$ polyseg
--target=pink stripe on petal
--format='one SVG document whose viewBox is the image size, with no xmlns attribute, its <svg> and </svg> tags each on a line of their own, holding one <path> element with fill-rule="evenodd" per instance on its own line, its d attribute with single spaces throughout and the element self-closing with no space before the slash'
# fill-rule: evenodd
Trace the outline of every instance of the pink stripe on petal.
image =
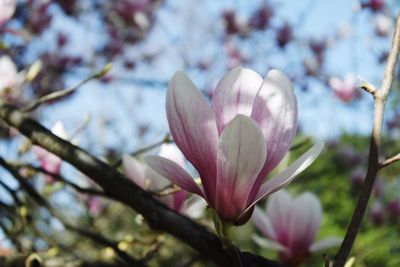
<svg viewBox="0 0 400 267">
<path fill-rule="evenodd" d="M 221 218 L 227 220 L 233 220 L 239 217 L 246 208 L 246 204 L 251 189 L 265 161 L 266 155 L 266 149 L 264 139 L 261 131 L 257 125 L 250 118 L 243 115 L 237 115 L 225 128 L 220 137 L 218 145 L 217 164 L 218 169 L 216 195 L 217 199 L 214 207 Z"/>
<path fill-rule="evenodd" d="M 289 221 L 292 203 L 292 198 L 289 193 L 284 190 L 282 190 L 273 194 L 268 201 L 266 208 L 266 213 L 270 218 L 272 227 L 273 227 L 276 233 L 276 238 L 275 240 L 286 246 L 288 245 L 289 241 Z"/>
<path fill-rule="evenodd" d="M 146 170 L 147 166 L 140 162 L 130 155 L 124 154 L 122 158 L 122 165 L 123 171 L 126 176 L 140 187 L 145 190 L 147 190 L 148 185 L 146 185 Z"/>
<path fill-rule="evenodd" d="M 287 168 L 282 172 L 269 180 L 262 185 L 259 190 L 256 196 L 252 202 L 249 206 L 248 209 L 252 207 L 256 203 L 268 195 L 273 193 L 279 190 L 288 184 L 301 172 L 314 162 L 314 161 L 318 156 L 324 147 L 324 143 L 317 143 Z"/>
<path fill-rule="evenodd" d="M 171 133 L 176 144 L 180 149 L 186 158 L 190 161 L 200 174 L 207 199 L 212 203 L 214 203 L 216 183 L 216 154 L 218 138 L 217 128 L 214 114 L 206 101 L 202 96 L 193 83 L 181 72 L 177 72 L 171 80 L 167 92 L 166 109 L 169 126 Z"/>
<path fill-rule="evenodd" d="M 254 187 L 252 194 L 255 195 L 263 181 L 270 171 L 277 166 L 287 152 L 294 138 L 297 128 L 297 101 L 294 93 L 292 84 L 285 74 L 277 70 L 270 70 L 267 75 L 255 99 L 253 109 L 250 117 L 255 120 L 263 132 L 268 149 L 268 153 L 266 162 Z"/>
<path fill-rule="evenodd" d="M 146 163 L 154 170 L 164 177 L 171 181 L 171 183 L 176 184 L 184 190 L 203 196 L 203 192 L 188 173 L 184 169 L 174 162 L 168 159 L 162 157 L 156 156 L 147 156 L 145 159 Z"/>
<path fill-rule="evenodd" d="M 225 75 L 218 84 L 214 92 L 212 99 L 212 108 L 216 115 L 216 119 L 219 133 L 221 133 L 223 129 L 236 115 L 241 114 L 250 117 L 253 108 L 254 100 L 258 92 L 263 81 L 262 77 L 252 70 L 240 67 L 236 67 Z"/>
<path fill-rule="evenodd" d="M 290 239 L 289 241 L 289 245 L 293 251 L 300 251 L 308 249 L 312 244 L 320 227 L 322 216 L 322 208 L 319 199 L 314 195 L 308 192 L 306 192 L 294 199 L 290 215 L 289 234 Z"/>
</svg>

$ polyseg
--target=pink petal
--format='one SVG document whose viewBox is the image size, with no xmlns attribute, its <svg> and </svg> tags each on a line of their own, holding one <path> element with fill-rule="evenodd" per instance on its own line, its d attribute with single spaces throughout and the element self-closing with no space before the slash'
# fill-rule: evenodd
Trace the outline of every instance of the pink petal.
<svg viewBox="0 0 400 267">
<path fill-rule="evenodd" d="M 178 192 L 177 192 L 172 195 L 172 208 L 177 211 L 179 211 L 181 210 L 186 199 L 187 193 L 186 191 L 182 190 Z"/>
<path fill-rule="evenodd" d="M 207 204 L 203 199 L 195 195 L 193 195 L 193 197 L 185 201 L 184 205 L 181 210 L 181 213 L 191 218 L 196 219 L 200 218 L 204 212 L 205 208 L 206 208 Z"/>
<path fill-rule="evenodd" d="M 123 171 L 127 177 L 143 189 L 147 190 L 149 186 L 149 185 L 146 181 L 146 170 L 147 166 L 137 160 L 133 157 L 129 155 L 125 154 L 122 159 L 122 165 Z"/>
<path fill-rule="evenodd" d="M 15 12 L 16 6 L 16 0 L 1 0 L 0 3 L 0 26 L 4 25 L 2 24 L 4 23 L 12 17 Z"/>
<path fill-rule="evenodd" d="M 241 114 L 248 116 L 250 116 L 253 108 L 254 100 L 258 92 L 263 81 L 262 77 L 252 70 L 240 67 L 236 67 L 225 75 L 218 84 L 212 98 L 212 108 L 215 114 L 219 133 L 221 133 L 223 129 L 236 115 Z"/>
<path fill-rule="evenodd" d="M 194 85 L 182 72 L 177 72 L 169 83 L 169 87 L 167 93 L 166 108 L 169 125 L 170 130 L 176 144 L 185 156 L 193 165 L 199 173 L 203 184 L 204 190 L 208 200 L 214 203 L 215 190 L 216 186 L 216 155 L 218 136 L 216 123 L 214 114 L 208 104 Z"/>
<path fill-rule="evenodd" d="M 276 238 L 275 240 L 287 247 L 289 243 L 289 222 L 292 204 L 292 198 L 289 193 L 284 190 L 282 190 L 273 194 L 269 199 L 266 208 L 266 213 L 269 217 L 273 228 L 276 234 Z"/>
<path fill-rule="evenodd" d="M 276 234 L 274 228 L 273 228 L 270 220 L 267 215 L 263 210 L 258 207 L 255 207 L 252 217 L 253 221 L 255 225 L 261 232 L 264 236 L 269 238 L 273 240 L 276 240 Z"/>
<path fill-rule="evenodd" d="M 217 164 L 218 168 L 217 185 L 217 201 L 214 207 L 221 218 L 227 220 L 236 219 L 245 210 L 250 191 L 265 161 L 266 155 L 266 149 L 264 139 L 261 131 L 257 125 L 250 118 L 243 115 L 237 115 L 225 128 L 222 133 L 218 145 Z"/>
<path fill-rule="evenodd" d="M 314 195 L 308 192 L 301 195 L 294 200 L 291 211 L 290 216 L 289 235 L 289 239 L 290 246 L 293 252 L 299 251 L 303 251 L 309 248 L 313 242 L 320 227 L 322 216 L 322 208 L 319 199 Z"/>
<path fill-rule="evenodd" d="M 277 70 L 270 70 L 267 75 L 255 99 L 253 109 L 250 117 L 255 120 L 263 132 L 267 144 L 268 152 L 266 163 L 258 179 L 253 191 L 254 195 L 270 171 L 279 163 L 288 151 L 296 132 L 297 128 L 297 101 L 294 93 L 292 84 L 285 74 Z"/>
<path fill-rule="evenodd" d="M 286 248 L 277 242 L 260 237 L 256 235 L 253 235 L 252 240 L 258 245 L 264 248 L 271 250 L 278 251 L 286 253 L 288 253 L 288 252 L 287 248 Z"/>
<path fill-rule="evenodd" d="M 252 203 L 249 207 L 253 206 L 257 202 L 268 195 L 279 190 L 288 184 L 301 172 L 314 162 L 314 161 L 323 149 L 323 143 L 317 143 L 287 168 L 282 172 L 269 180 L 262 185 Z"/>
<path fill-rule="evenodd" d="M 185 162 L 185 161 L 184 157 L 182 153 L 175 144 L 162 144 L 161 147 L 160 151 L 158 155 L 165 158 L 169 159 L 175 162 L 183 168 L 184 168 Z"/>
<path fill-rule="evenodd" d="M 310 248 L 310 252 L 313 252 L 322 251 L 332 247 L 339 246 L 343 240 L 343 238 L 337 237 L 329 237 L 327 238 L 316 242 L 312 244 Z"/>
<path fill-rule="evenodd" d="M 188 173 L 176 163 L 168 159 L 157 156 L 149 156 L 144 159 L 148 165 L 162 176 L 166 178 L 183 189 L 184 190 L 203 196 L 203 192 Z"/>
</svg>

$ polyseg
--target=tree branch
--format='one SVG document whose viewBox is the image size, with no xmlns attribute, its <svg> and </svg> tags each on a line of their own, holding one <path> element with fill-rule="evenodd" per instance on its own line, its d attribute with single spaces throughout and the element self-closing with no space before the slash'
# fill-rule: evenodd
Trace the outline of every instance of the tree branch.
<svg viewBox="0 0 400 267">
<path fill-rule="evenodd" d="M 385 103 L 394 79 L 395 71 L 400 49 L 400 14 L 397 18 L 396 28 L 393 36 L 392 47 L 388 59 L 383 80 L 380 89 L 374 93 L 374 103 L 373 126 L 371 137 L 367 172 L 351 221 L 349 225 L 344 239 L 334 261 L 333 267 L 343 267 L 349 255 L 357 235 L 359 231 L 362 220 L 366 211 L 367 205 L 372 192 L 373 186 L 380 166 L 379 161 L 379 155 L 381 147 L 381 133 L 384 111 Z"/>
<path fill-rule="evenodd" d="M 132 182 L 119 172 L 102 161 L 96 158 L 80 148 L 54 135 L 47 129 L 31 118 L 26 114 L 15 108 L 5 104 L 0 104 L 0 117 L 11 126 L 17 129 L 34 143 L 53 153 L 74 166 L 104 189 L 102 190 L 112 198 L 121 202 L 141 214 L 152 228 L 164 231 L 174 236 L 194 249 L 199 252 L 202 256 L 210 259 L 220 266 L 234 266 L 232 259 L 228 253 L 224 250 L 222 242 L 217 236 L 206 229 L 180 214 L 170 209 L 155 199 L 150 193 L 146 192 Z M 243 266 L 256 266 L 275 267 L 282 266 L 277 263 L 249 253 L 241 253 Z"/>
<path fill-rule="evenodd" d="M 394 156 L 387 159 L 381 163 L 380 162 L 379 168 L 383 168 L 387 166 L 400 160 L 400 153 L 399 153 Z"/>
</svg>

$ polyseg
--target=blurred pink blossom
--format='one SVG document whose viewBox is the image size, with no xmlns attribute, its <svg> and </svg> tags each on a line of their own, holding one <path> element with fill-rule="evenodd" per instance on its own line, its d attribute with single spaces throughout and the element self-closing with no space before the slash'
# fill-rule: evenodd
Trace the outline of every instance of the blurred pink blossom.
<svg viewBox="0 0 400 267">
<path fill-rule="evenodd" d="M 349 74 L 344 78 L 346 79 L 342 80 L 336 77 L 331 77 L 329 80 L 329 86 L 334 90 L 334 94 L 341 100 L 346 103 L 360 97 L 360 92 L 357 87 L 356 84 L 356 80 L 354 76 L 355 75 Z"/>
<path fill-rule="evenodd" d="M 145 190 L 153 192 L 161 191 L 172 184 L 169 181 L 150 168 L 144 163 L 140 162 L 130 155 L 125 154 L 123 157 L 123 169 L 128 178 L 129 178 L 139 186 Z M 200 199 L 187 201 L 187 192 L 183 190 L 180 191 L 167 196 L 159 197 L 160 201 L 171 208 L 193 218 L 200 217 L 205 207 L 205 202 Z M 162 144 L 159 155 L 169 159 L 183 168 L 185 164 L 184 157 L 178 148 L 172 144 Z M 194 208 L 198 206 L 198 209 Z"/>
<path fill-rule="evenodd" d="M 39 161 L 42 168 L 48 172 L 53 174 L 55 175 L 59 174 L 61 167 L 62 163 L 62 159 L 57 156 L 54 154 L 46 150 L 41 147 L 34 145 L 32 148 L 33 153 L 35 154 Z M 62 122 L 61 121 L 57 121 L 54 125 L 51 130 L 53 134 L 54 134 L 61 138 L 66 139 L 68 138 Z M 50 183 L 54 181 L 54 178 L 50 175 L 46 175 L 46 181 Z"/>
<path fill-rule="evenodd" d="M 14 13 L 16 8 L 16 0 L 0 0 L 0 27 L 13 16 Z"/>
<path fill-rule="evenodd" d="M 293 199 L 287 191 L 282 190 L 273 194 L 269 200 L 265 210 L 256 206 L 253 216 L 253 220 L 256 226 L 265 237 L 264 239 L 255 235 L 254 239 L 258 244 L 269 249 L 278 251 L 280 261 L 285 264 L 292 267 L 299 266 L 311 253 L 323 250 L 340 244 L 342 239 L 337 237 L 330 237 L 320 241 L 315 242 L 316 236 L 320 228 L 322 216 L 322 208 L 319 199 L 312 193 L 306 192 Z"/>
<path fill-rule="evenodd" d="M 292 181 L 296 175 L 312 163 L 322 149 L 323 144 L 317 144 L 281 173 L 264 183 L 265 178 L 279 163 L 288 151 L 297 129 L 297 102 L 291 82 L 283 73 L 277 70 L 270 70 L 265 79 L 252 70 L 237 67 L 225 75 L 219 83 L 213 95 L 211 108 L 192 82 L 182 72 L 177 72 L 170 82 L 167 94 L 166 107 L 170 131 L 177 145 L 185 156 L 199 172 L 202 183 L 200 187 L 183 168 L 171 160 L 162 157 L 152 156 L 147 157 L 146 161 L 156 171 L 183 189 L 201 196 L 218 215 L 221 220 L 239 225 L 244 223 L 250 218 L 254 204 L 266 196 L 280 189 Z"/>
<path fill-rule="evenodd" d="M 376 34 L 379 36 L 380 36 L 384 37 L 389 35 L 393 29 L 393 19 L 389 16 L 381 14 L 377 14 L 374 19 L 375 29 Z"/>
</svg>

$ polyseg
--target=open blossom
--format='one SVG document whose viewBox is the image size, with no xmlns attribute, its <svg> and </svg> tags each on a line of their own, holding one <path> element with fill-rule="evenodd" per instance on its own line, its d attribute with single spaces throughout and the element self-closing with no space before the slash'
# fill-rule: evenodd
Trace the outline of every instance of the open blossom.
<svg viewBox="0 0 400 267">
<path fill-rule="evenodd" d="M 350 74 L 346 76 L 344 80 L 342 80 L 336 77 L 331 77 L 329 80 L 329 86 L 333 89 L 335 94 L 338 98 L 344 102 L 349 102 L 359 97 L 360 93 L 356 85 L 356 80 L 354 76 L 355 75 Z"/>
<path fill-rule="evenodd" d="M 16 8 L 16 0 L 0 0 L 0 27 L 13 16 L 14 13 Z"/>
<path fill-rule="evenodd" d="M 170 182 L 150 168 L 145 164 L 126 154 L 123 157 L 123 169 L 128 178 L 129 178 L 144 190 L 154 192 L 161 191 L 171 184 Z M 200 217 L 205 207 L 204 202 L 200 199 L 187 201 L 187 192 L 184 190 L 158 198 L 161 202 L 173 209 L 191 217 L 196 218 Z M 183 155 L 175 145 L 169 144 L 162 144 L 159 155 L 167 158 L 179 165 L 183 168 L 185 164 Z"/>
<path fill-rule="evenodd" d="M 255 203 L 266 196 L 280 189 L 292 181 L 296 175 L 312 163 L 322 149 L 322 143 L 313 147 L 281 173 L 264 183 L 264 179 L 279 163 L 288 151 L 294 137 L 297 126 L 297 102 L 291 83 L 283 73 L 272 69 L 264 80 L 255 71 L 237 67 L 225 75 L 219 83 L 213 95 L 211 108 L 192 82 L 182 72 L 177 72 L 169 83 L 166 102 L 166 108 L 170 131 L 177 145 L 184 155 L 198 171 L 203 185 L 199 186 L 185 170 L 171 160 L 156 156 L 149 156 L 146 161 L 153 169 L 183 189 L 199 195 L 205 199 L 222 221 L 238 224 L 243 224 L 250 216 Z"/>
<path fill-rule="evenodd" d="M 33 146 L 32 149 L 34 153 L 38 159 L 42 168 L 48 172 L 56 175 L 59 174 L 61 167 L 62 161 L 63 160 L 54 154 L 38 146 Z M 62 122 L 61 121 L 57 121 L 51 129 L 52 133 L 63 139 L 67 139 L 67 135 Z M 53 181 L 53 179 L 50 175 L 46 175 L 46 179 L 49 183 Z"/>
<path fill-rule="evenodd" d="M 322 213 L 322 208 L 319 200 L 313 193 L 306 192 L 293 199 L 288 192 L 282 190 L 273 194 L 270 198 L 266 207 L 265 211 L 256 206 L 253 216 L 253 220 L 256 226 L 267 239 L 256 237 L 255 241 L 262 246 L 278 251 L 280 260 L 285 264 L 292 267 L 300 265 L 311 253 L 323 250 L 333 246 L 339 245 L 342 239 L 335 237 L 330 237 L 315 243 L 315 239 L 321 225 Z"/>
</svg>

